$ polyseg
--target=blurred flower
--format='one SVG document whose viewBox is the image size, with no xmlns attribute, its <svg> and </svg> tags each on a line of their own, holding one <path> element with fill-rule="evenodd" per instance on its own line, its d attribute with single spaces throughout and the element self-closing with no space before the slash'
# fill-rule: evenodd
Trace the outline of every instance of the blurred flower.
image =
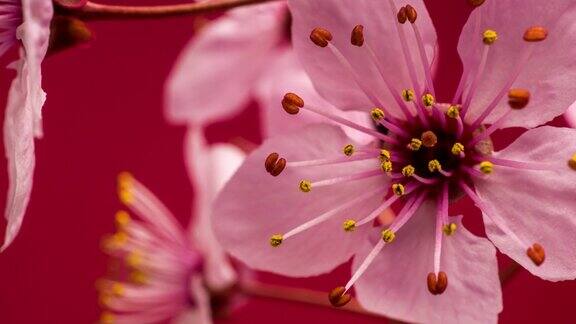
<svg viewBox="0 0 576 324">
<path fill-rule="evenodd" d="M 42 137 L 41 110 L 45 100 L 45 94 L 41 88 L 41 64 L 48 48 L 50 29 L 50 23 L 53 13 L 52 2 L 48 0 L 2 0 L 0 4 L 0 56 L 20 40 L 20 59 L 10 65 L 17 73 L 9 91 L 4 124 L 4 142 L 8 166 L 8 175 L 9 183 L 5 215 L 7 226 L 5 238 L 2 250 L 9 246 L 19 231 L 30 196 L 32 185 L 35 162 L 34 149 L 34 137 Z"/>
<path fill-rule="evenodd" d="M 399 1 L 356 1 L 352 7 L 348 1 L 289 0 L 294 20 L 293 35 L 294 47 L 320 95 L 333 106 L 343 110 L 360 109 L 373 118 L 377 127 L 365 127 L 331 112 L 303 94 L 287 93 L 281 103 L 288 114 L 311 112 L 371 136 L 374 140 L 366 146 L 352 142 L 337 126 L 313 125 L 270 139 L 250 155 L 219 196 L 214 206 L 215 232 L 228 251 L 254 268 L 291 276 L 310 276 L 328 272 L 354 255 L 354 273 L 345 287 L 336 287 L 328 298 L 337 307 L 349 301 L 348 290 L 354 285 L 360 303 L 368 310 L 408 321 L 454 323 L 495 323 L 502 306 L 495 251 L 491 243 L 538 277 L 554 281 L 576 278 L 576 259 L 572 247 L 576 242 L 576 222 L 570 218 L 576 211 L 572 194 L 576 188 L 576 133 L 570 129 L 543 126 L 529 130 L 505 149 L 494 153 L 489 135 L 504 127 L 536 127 L 563 113 L 576 98 L 572 80 L 576 78 L 574 42 L 576 35 L 564 32 L 574 27 L 575 4 L 559 1 L 472 1 L 476 6 L 461 34 L 459 49 L 465 70 L 453 100 L 448 103 L 436 103 L 431 69 L 437 37 L 423 1 L 412 1 L 411 5 L 399 6 Z M 488 239 L 474 236 L 462 226 L 461 217 L 449 217 L 448 205 L 466 193 L 482 211 Z M 392 204 L 404 205 L 392 223 L 374 231 L 375 218 Z"/>
<path fill-rule="evenodd" d="M 117 232 L 105 240 L 104 247 L 105 251 L 127 266 L 123 267 L 113 264 L 111 276 L 99 282 L 102 304 L 107 310 L 101 316 L 101 323 L 156 323 L 170 320 L 175 323 L 211 323 L 212 312 L 223 311 L 218 309 L 211 309 L 211 305 L 223 307 L 222 300 L 227 298 L 237 279 L 234 270 L 213 236 L 209 218 L 210 197 L 222 186 L 240 164 L 244 155 L 236 148 L 221 144 L 204 153 L 203 163 L 197 165 L 204 168 L 200 180 L 205 182 L 205 186 L 200 187 L 196 203 L 196 219 L 185 232 L 177 220 L 155 195 L 129 174 L 124 173 L 119 176 L 119 197 L 139 219 L 132 219 L 127 211 L 119 211 L 116 215 Z"/>
</svg>

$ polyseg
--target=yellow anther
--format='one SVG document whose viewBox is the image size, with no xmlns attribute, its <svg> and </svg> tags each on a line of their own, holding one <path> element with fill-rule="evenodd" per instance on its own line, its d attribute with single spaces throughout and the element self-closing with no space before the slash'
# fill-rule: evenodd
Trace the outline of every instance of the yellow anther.
<svg viewBox="0 0 576 324">
<path fill-rule="evenodd" d="M 496 31 L 489 29 L 488 29 L 483 32 L 483 43 L 487 45 L 491 45 L 498 39 L 498 35 Z"/>
<path fill-rule="evenodd" d="M 405 189 L 404 185 L 403 185 L 399 183 L 394 183 L 396 184 L 392 184 L 392 189 L 393 193 L 397 195 L 398 196 L 403 196 L 405 193 Z"/>
<path fill-rule="evenodd" d="M 434 172 L 441 171 L 442 169 L 442 167 L 440 163 L 437 159 L 432 159 L 434 160 L 429 161 L 428 166 L 428 168 L 430 172 Z"/>
<path fill-rule="evenodd" d="M 460 107 L 455 105 L 451 105 L 446 112 L 446 115 L 450 118 L 451 118 L 455 119 L 459 117 L 460 111 Z"/>
<path fill-rule="evenodd" d="M 136 270 L 130 273 L 130 279 L 133 283 L 141 285 L 146 284 L 148 281 L 148 277 L 144 272 Z"/>
<path fill-rule="evenodd" d="M 118 282 L 113 282 L 110 286 L 110 293 L 115 296 L 123 296 L 123 295 L 125 291 L 125 287 L 122 283 Z"/>
<path fill-rule="evenodd" d="M 408 165 L 402 168 L 402 174 L 406 177 L 410 177 L 415 173 L 415 169 L 412 165 Z"/>
<path fill-rule="evenodd" d="M 354 145 L 351 144 L 347 144 L 343 149 L 343 153 L 347 156 L 352 156 L 355 150 L 355 149 Z"/>
<path fill-rule="evenodd" d="M 115 219 L 116 225 L 119 229 L 123 229 L 124 228 L 130 223 L 131 219 L 130 215 L 126 211 L 120 210 L 115 215 Z"/>
<path fill-rule="evenodd" d="M 273 247 L 277 247 L 281 245 L 283 241 L 283 235 L 279 234 L 274 234 L 276 235 L 272 235 L 270 239 L 270 245 Z"/>
<path fill-rule="evenodd" d="M 491 174 L 493 171 L 493 163 L 492 163 L 488 161 L 484 161 L 480 163 L 479 168 L 482 173 L 487 174 Z"/>
<path fill-rule="evenodd" d="M 98 297 L 98 301 L 101 306 L 105 306 L 105 307 L 109 306 L 112 300 L 112 296 L 107 292 L 100 292 L 99 296 Z"/>
<path fill-rule="evenodd" d="M 422 144 L 426 147 L 431 148 L 435 146 L 437 144 L 438 140 L 438 139 L 435 133 L 431 131 L 426 131 L 421 134 L 421 138 Z"/>
<path fill-rule="evenodd" d="M 343 229 L 347 232 L 351 232 L 355 230 L 356 226 L 356 221 L 352 220 L 346 220 L 343 224 Z"/>
<path fill-rule="evenodd" d="M 308 180 L 302 180 L 299 184 L 299 189 L 303 192 L 307 193 L 311 191 L 312 187 L 312 183 Z"/>
<path fill-rule="evenodd" d="M 465 149 L 464 145 L 458 142 L 454 144 L 451 149 L 451 153 L 454 155 L 459 155 L 463 153 Z"/>
<path fill-rule="evenodd" d="M 413 151 L 417 151 L 421 148 L 422 144 L 422 142 L 421 140 L 416 138 L 412 138 L 410 143 L 408 144 L 408 148 Z"/>
<path fill-rule="evenodd" d="M 435 102 L 435 99 L 433 95 L 429 93 L 422 95 L 422 100 L 423 104 L 427 107 L 431 107 Z"/>
<path fill-rule="evenodd" d="M 387 172 L 391 172 L 393 168 L 392 162 L 390 161 L 385 161 L 381 163 L 381 167 L 382 171 Z"/>
<path fill-rule="evenodd" d="M 415 94 L 414 90 L 410 89 L 406 89 L 402 91 L 402 97 L 406 102 L 410 102 L 414 100 Z"/>
<path fill-rule="evenodd" d="M 115 250 L 120 248 L 125 245 L 128 240 L 128 235 L 124 232 L 120 231 L 104 239 L 103 244 L 103 248 L 105 251 L 108 250 Z"/>
<path fill-rule="evenodd" d="M 137 268 L 142 265 L 143 259 L 142 254 L 136 251 L 132 251 L 127 255 L 125 260 L 127 265 L 133 268 Z"/>
<path fill-rule="evenodd" d="M 384 242 L 389 243 L 393 242 L 395 238 L 395 232 L 390 229 L 385 229 L 387 230 L 382 231 L 381 235 Z"/>
<path fill-rule="evenodd" d="M 388 150 L 384 149 L 381 149 L 379 156 L 379 157 L 382 162 L 389 161 L 391 160 L 391 154 Z"/>
<path fill-rule="evenodd" d="M 568 160 L 568 164 L 569 166 L 572 170 L 576 171 L 576 153 L 571 157 L 572 158 Z"/>
<path fill-rule="evenodd" d="M 457 224 L 453 223 L 450 223 L 443 226 L 443 231 L 445 235 L 450 236 L 454 234 L 457 229 Z"/>
<path fill-rule="evenodd" d="M 383 119 L 385 116 L 384 112 L 382 110 L 378 108 L 373 108 L 371 112 L 371 117 L 376 121 Z"/>
<path fill-rule="evenodd" d="M 132 190 L 134 178 L 130 173 L 126 172 L 121 172 L 118 176 L 118 195 L 121 202 L 127 205 L 131 204 L 134 200 Z"/>
<path fill-rule="evenodd" d="M 103 311 L 100 317 L 100 324 L 113 324 L 115 320 L 115 319 L 114 315 L 110 312 L 108 311 Z"/>
</svg>

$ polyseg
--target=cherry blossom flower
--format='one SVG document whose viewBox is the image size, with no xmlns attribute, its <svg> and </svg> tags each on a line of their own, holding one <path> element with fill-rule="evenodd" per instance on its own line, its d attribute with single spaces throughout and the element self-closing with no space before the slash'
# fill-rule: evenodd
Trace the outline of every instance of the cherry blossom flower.
<svg viewBox="0 0 576 324">
<path fill-rule="evenodd" d="M 237 276 L 225 254 L 214 238 L 210 223 L 210 205 L 216 193 L 233 173 L 243 160 L 243 153 L 238 149 L 230 145 L 218 145 L 207 151 L 193 151 L 202 157 L 195 165 L 194 173 L 203 186 L 197 187 L 194 218 L 188 229 L 184 230 L 166 206 L 143 185 L 129 174 L 124 173 L 119 176 L 119 197 L 139 219 L 133 219 L 127 211 L 119 211 L 116 215 L 117 232 L 105 241 L 105 251 L 118 260 L 126 263 L 127 270 L 117 267 L 108 279 L 102 280 L 99 285 L 101 292 L 101 302 L 107 310 L 102 314 L 101 323 L 155 323 L 170 320 L 175 323 L 211 323 L 211 304 L 214 296 L 224 295 L 236 282 Z M 199 150 L 198 145 L 190 146 Z"/>
<path fill-rule="evenodd" d="M 25 211 L 29 201 L 32 185 L 35 162 L 34 149 L 34 138 L 42 137 L 41 110 L 45 100 L 45 94 L 41 88 L 41 63 L 46 53 L 49 41 L 50 27 L 53 11 L 51 0 L 1 0 L 0 5 L 0 55 L 2 55 L 15 44 L 20 43 L 20 59 L 9 66 L 18 73 L 13 81 L 8 95 L 4 126 L 4 142 L 8 166 L 8 175 L 9 183 L 5 215 L 8 223 L 4 243 L 1 249 L 7 248 L 12 242 L 20 229 Z"/>
<path fill-rule="evenodd" d="M 214 227 L 218 238 L 230 253 L 256 269 L 300 277 L 322 274 L 354 257 L 352 277 L 346 285 L 334 289 L 328 296 L 334 306 L 342 306 L 350 300 L 349 290 L 354 286 L 359 302 L 370 311 L 412 322 L 473 323 L 496 322 L 502 303 L 494 245 L 532 273 L 551 282 L 576 278 L 576 254 L 570 247 L 576 244 L 574 213 L 576 208 L 573 193 L 576 188 L 576 134 L 573 129 L 539 126 L 565 112 L 576 97 L 572 80 L 576 78 L 573 16 L 576 5 L 563 1 L 468 1 L 476 6 L 462 32 L 458 48 L 464 68 L 459 86 L 450 102 L 436 102 L 432 69 L 436 33 L 422 1 L 370 0 L 349 1 L 289 0 L 294 23 L 292 37 L 296 52 L 326 104 L 319 105 L 294 89 L 282 99 L 282 106 L 289 115 L 310 112 L 373 137 L 371 144 L 358 145 L 335 126 L 327 124 L 310 125 L 269 140 L 252 153 L 223 190 L 215 204 Z M 472 235 L 462 226 L 461 217 L 450 217 L 449 204 L 466 194 L 482 211 L 487 239 Z M 490 138 L 495 130 L 515 126 L 531 128 L 504 150 L 494 152 Z M 374 127 L 367 127 L 332 112 L 334 108 L 344 110 L 361 110 L 374 119 Z M 375 221 L 379 214 L 393 205 L 403 208 L 389 225 Z"/>
</svg>

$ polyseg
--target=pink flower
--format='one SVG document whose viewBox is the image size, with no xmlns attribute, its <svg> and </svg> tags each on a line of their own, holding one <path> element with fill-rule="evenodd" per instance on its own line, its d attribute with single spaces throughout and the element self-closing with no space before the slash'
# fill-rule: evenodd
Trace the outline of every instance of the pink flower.
<svg viewBox="0 0 576 324">
<path fill-rule="evenodd" d="M 126 269 L 114 267 L 108 278 L 100 282 L 101 302 L 107 310 L 102 314 L 101 323 L 155 323 L 169 320 L 174 323 L 211 323 L 210 293 L 224 293 L 235 284 L 237 276 L 222 249 L 213 237 L 209 216 L 211 199 L 237 168 L 243 159 L 243 154 L 233 147 L 221 145 L 203 153 L 203 159 L 197 168 L 205 168 L 199 174 L 199 181 L 205 184 L 199 191 L 195 206 L 195 220 L 188 229 L 184 230 L 168 208 L 144 186 L 130 175 L 125 173 L 119 176 L 119 197 L 139 219 L 132 219 L 127 211 L 119 211 L 116 216 L 117 232 L 105 241 L 105 251 L 127 265 Z"/>
<path fill-rule="evenodd" d="M 574 33 L 564 32 L 575 27 L 576 5 L 562 1 L 488 1 L 473 11 L 461 35 L 459 49 L 464 67 L 461 83 L 450 103 L 436 103 L 431 67 L 437 37 L 423 2 L 360 0 L 351 5 L 349 1 L 291 0 L 289 4 L 294 20 L 292 37 L 295 49 L 320 95 L 335 108 L 362 110 L 373 117 L 376 127 L 365 127 L 335 114 L 301 94 L 288 93 L 281 102 L 287 113 L 311 112 L 374 137 L 370 145 L 357 145 L 335 125 L 312 125 L 269 140 L 251 154 L 215 202 L 214 223 L 217 236 L 230 253 L 254 268 L 291 276 L 309 276 L 325 273 L 354 256 L 353 275 L 348 283 L 331 291 L 330 302 L 339 307 L 349 300 L 348 292 L 353 285 L 360 302 L 366 309 L 407 321 L 454 323 L 496 323 L 502 304 L 494 245 L 535 275 L 553 281 L 576 278 L 576 235 L 574 192 L 576 185 L 576 133 L 571 129 L 545 126 L 534 128 L 563 113 L 576 98 L 573 85 L 576 78 Z M 461 217 L 450 217 L 448 205 L 466 193 L 482 211 L 488 239 L 474 236 L 462 226 Z M 531 128 L 503 151 L 494 152 L 489 137 L 495 130 L 515 126 Z M 404 206 L 390 224 L 374 223 L 377 216 L 392 205 Z"/>
<path fill-rule="evenodd" d="M 9 185 L 5 215 L 8 223 L 4 242 L 2 250 L 9 246 L 19 231 L 31 193 L 35 161 L 34 150 L 34 137 L 38 138 L 42 136 L 41 117 L 41 109 L 45 100 L 45 94 L 41 88 L 41 64 L 47 50 L 50 31 L 50 23 L 53 13 L 52 2 L 48 0 L 5 0 L 0 3 L 0 55 L 4 54 L 7 50 L 19 41 L 21 42 L 20 59 L 10 66 L 15 69 L 17 74 L 9 91 L 5 115 L 4 130 L 4 142 L 8 164 Z"/>
</svg>

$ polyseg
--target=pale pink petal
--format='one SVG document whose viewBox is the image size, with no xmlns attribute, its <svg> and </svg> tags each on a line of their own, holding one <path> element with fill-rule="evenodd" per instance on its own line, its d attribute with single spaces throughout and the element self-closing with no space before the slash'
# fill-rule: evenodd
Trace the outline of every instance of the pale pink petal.
<svg viewBox="0 0 576 324">
<path fill-rule="evenodd" d="M 374 105 L 354 81 L 352 75 L 339 62 L 328 48 L 320 48 L 312 43 L 309 38 L 311 31 L 317 27 L 327 28 L 333 35 L 333 43 L 351 63 L 363 81 L 379 98 L 381 103 L 387 105 L 387 109 L 394 109 L 395 101 L 383 82 L 381 77 L 366 50 L 367 46 L 373 48 L 384 74 L 398 90 L 413 88 L 409 75 L 397 30 L 397 12 L 391 6 L 391 1 L 397 9 L 409 3 L 418 11 L 417 25 L 422 35 L 429 62 L 431 62 L 436 42 L 435 31 L 423 1 L 355 0 L 352 5 L 349 0 L 339 0 L 327 2 L 323 0 L 290 0 L 288 3 L 294 18 L 292 37 L 295 49 L 305 68 L 308 72 L 316 88 L 321 95 L 340 109 L 371 109 Z M 424 74 L 415 36 L 409 23 L 400 26 L 406 35 L 411 58 L 414 64 L 419 86 L 424 84 Z M 363 48 L 350 45 L 351 30 L 358 24 L 363 24 L 366 42 Z M 399 114 L 398 110 L 394 110 L 395 115 Z"/>
<path fill-rule="evenodd" d="M 382 195 L 378 195 L 344 208 L 327 220 L 287 239 L 277 248 L 270 247 L 270 239 L 273 234 L 283 234 L 347 202 L 355 200 L 358 196 L 387 189 L 387 180 L 383 174 L 366 179 L 324 187 L 313 188 L 311 192 L 303 193 L 298 188 L 299 182 L 305 178 L 313 181 L 377 169 L 379 164 L 377 159 L 325 166 L 305 167 L 288 167 L 276 178 L 265 172 L 264 161 L 269 153 L 277 152 L 289 162 L 342 156 L 342 147 L 350 142 L 339 127 L 321 124 L 307 126 L 288 136 L 278 136 L 267 141 L 250 155 L 222 191 L 214 205 L 214 229 L 218 238 L 227 251 L 253 268 L 293 276 L 309 276 L 327 272 L 351 257 L 368 228 L 364 226 L 351 233 L 344 232 L 342 225 L 345 219 L 358 219 L 367 215 L 381 203 Z"/>
<path fill-rule="evenodd" d="M 282 109 L 281 102 L 284 95 L 289 92 L 293 92 L 304 98 L 306 102 L 325 109 L 336 115 L 340 115 L 366 127 L 373 127 L 372 121 L 366 112 L 354 111 L 344 112 L 334 107 L 320 96 L 314 88 L 310 79 L 292 49 L 286 48 L 277 51 L 276 58 L 259 81 L 256 89 L 257 99 L 262 109 L 260 114 L 262 122 L 263 136 L 268 137 L 292 132 L 308 123 L 326 122 L 327 119 L 307 110 L 302 110 L 296 115 L 289 115 Z M 364 133 L 344 127 L 346 134 L 357 142 L 366 143 L 374 139 Z"/>
<path fill-rule="evenodd" d="M 212 322 L 209 296 L 203 285 L 201 277 L 193 277 L 190 284 L 191 294 L 196 305 L 184 311 L 177 317 L 173 319 L 171 323 L 176 324 L 211 324 Z"/>
<path fill-rule="evenodd" d="M 204 124 L 230 116 L 242 109 L 250 97 L 255 82 L 264 70 L 273 50 L 281 42 L 285 10 L 285 5 L 277 3 L 235 9 L 204 28 L 200 35 L 192 39 L 178 59 L 167 82 L 165 93 L 165 113 L 168 120 L 174 123 L 191 124 Z"/>
<path fill-rule="evenodd" d="M 551 165 L 557 169 L 553 171 L 534 171 L 495 166 L 492 174 L 481 180 L 475 182 L 477 192 L 487 209 L 483 209 L 487 235 L 499 249 L 534 274 L 542 278 L 554 281 L 572 279 L 576 278 L 576 235 L 576 205 L 574 197 L 576 190 L 576 171 L 570 169 L 567 162 L 576 151 L 576 130 L 567 128 L 559 128 L 544 126 L 526 132 L 507 148 L 494 155 L 499 158 L 535 163 L 543 163 Z M 527 248 L 534 243 L 542 244 L 546 252 L 546 259 L 542 265 L 536 267 L 526 255 Z M 497 226 L 491 219 L 491 215 L 501 218 L 518 238 L 524 242 L 523 246 Z"/>
<path fill-rule="evenodd" d="M 498 314 L 502 309 L 502 299 L 496 257 L 496 250 L 488 240 L 475 236 L 466 230 L 460 221 L 461 217 L 452 219 L 459 227 L 453 236 L 444 236 L 440 267 L 448 276 L 448 287 L 442 295 L 432 295 L 427 288 L 427 274 L 434 271 L 433 265 L 436 210 L 431 203 L 426 203 L 397 234 L 396 240 L 382 250 L 355 286 L 357 297 L 362 306 L 368 310 L 407 322 L 430 323 L 497 323 Z M 358 268 L 375 244 L 367 240 L 362 247 L 362 251 L 354 257 L 354 269 Z"/>
<path fill-rule="evenodd" d="M 485 71 L 480 81 L 467 118 L 472 121 L 482 113 L 502 89 L 508 90 L 505 85 L 511 78 L 521 61 L 521 57 L 530 53 L 531 46 L 534 50 L 528 61 L 522 66 L 517 80 L 512 84 L 512 88 L 525 88 L 531 92 L 530 103 L 525 109 L 514 111 L 504 123 L 504 127 L 518 126 L 523 127 L 534 127 L 542 124 L 565 112 L 568 107 L 576 100 L 576 90 L 574 86 L 576 78 L 576 25 L 573 18 L 576 13 L 576 3 L 569 1 L 508 0 L 510 1 L 487 1 L 472 13 L 462 32 L 458 49 L 465 69 L 474 72 L 478 67 L 482 51 L 482 32 L 487 29 L 492 29 L 498 32 L 498 39 L 490 48 Z M 538 43 L 528 43 L 523 40 L 524 31 L 531 26 L 545 26 L 549 31 L 547 39 Z M 509 109 L 507 91 L 499 102 L 497 108 L 487 117 L 486 122 L 491 123 Z M 468 88 L 474 78 L 468 77 Z"/>
<path fill-rule="evenodd" d="M 217 194 L 220 190 L 241 164 L 244 158 L 244 153 L 232 145 L 220 144 L 207 148 L 203 133 L 203 129 L 190 127 L 188 131 L 185 147 L 185 157 L 190 178 L 193 183 L 195 191 L 194 212 L 194 220 L 191 224 L 189 230 L 193 240 L 205 258 L 205 270 L 204 274 L 207 282 L 212 289 L 218 290 L 228 288 L 236 282 L 237 276 L 224 250 L 214 236 L 212 228 L 212 204 Z"/>
<path fill-rule="evenodd" d="M 51 1 L 42 1 L 22 0 L 23 17 L 24 21 L 18 29 L 17 37 L 22 41 L 23 47 L 20 51 L 20 60 L 12 65 L 17 71 L 17 75 L 10 87 L 5 114 L 4 131 L 4 142 L 8 166 L 9 187 L 7 193 L 7 199 L 5 215 L 7 222 L 6 234 L 2 250 L 9 246 L 14 239 L 20 228 L 29 200 L 32 187 L 33 173 L 35 163 L 34 148 L 34 137 L 42 136 L 41 119 L 41 110 L 46 97 L 41 88 L 41 64 L 47 49 L 49 34 L 49 27 L 52 14 L 52 8 Z"/>
<path fill-rule="evenodd" d="M 565 114 L 564 116 L 569 125 L 573 127 L 576 127 L 576 103 L 573 103 L 569 108 Z"/>
</svg>

